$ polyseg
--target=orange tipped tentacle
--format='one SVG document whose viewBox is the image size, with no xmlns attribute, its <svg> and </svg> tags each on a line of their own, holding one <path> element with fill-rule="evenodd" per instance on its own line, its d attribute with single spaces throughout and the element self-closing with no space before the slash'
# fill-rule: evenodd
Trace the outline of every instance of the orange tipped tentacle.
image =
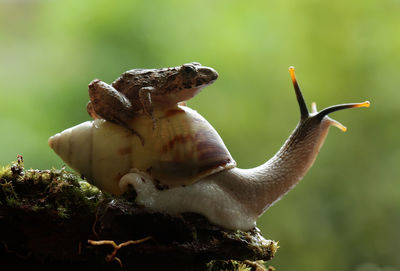
<svg viewBox="0 0 400 271">
<path fill-rule="evenodd" d="M 333 119 L 329 118 L 330 123 L 331 125 L 336 127 L 342 131 L 345 132 L 347 131 L 347 127 L 345 126 L 339 122 Z"/>
<path fill-rule="evenodd" d="M 303 96 L 300 89 L 299 85 L 298 85 L 294 70 L 295 70 L 293 66 L 290 66 L 289 69 L 290 74 L 295 91 L 297 99 L 300 109 L 301 114 L 301 118 L 304 119 L 308 117 L 309 115 L 309 113 Z"/>
<path fill-rule="evenodd" d="M 345 109 L 356 108 L 364 107 L 368 107 L 370 106 L 370 102 L 369 101 L 365 101 L 367 102 L 357 103 L 341 104 L 328 107 L 320 111 L 317 115 L 317 117 L 320 117 L 321 119 L 325 116 L 333 112 Z"/>
<path fill-rule="evenodd" d="M 316 117 L 319 117 L 321 120 L 330 113 L 340 110 L 353 108 L 368 107 L 370 106 L 370 101 L 365 101 L 367 102 L 358 103 L 344 104 L 336 105 L 326 108 L 317 114 Z M 347 128 L 339 122 L 333 119 L 329 118 L 328 118 L 331 125 L 336 127 L 345 132 L 347 131 Z"/>
</svg>

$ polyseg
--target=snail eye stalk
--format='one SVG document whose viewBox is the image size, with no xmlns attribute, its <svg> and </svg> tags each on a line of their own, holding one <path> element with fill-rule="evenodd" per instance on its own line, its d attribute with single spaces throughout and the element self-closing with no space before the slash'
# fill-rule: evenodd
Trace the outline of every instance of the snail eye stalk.
<svg viewBox="0 0 400 271">
<path fill-rule="evenodd" d="M 335 105 L 328 107 L 320 111 L 316 116 L 322 119 L 325 116 L 331 113 L 341 110 L 353 108 L 368 107 L 370 106 L 370 102 L 368 101 L 364 101 L 366 102 L 358 103 L 352 103 Z"/>
<path fill-rule="evenodd" d="M 290 75 L 292 80 L 296 95 L 298 103 L 300 108 L 301 118 L 302 119 L 308 118 L 309 114 L 305 101 L 300 89 L 299 85 L 298 85 L 294 70 L 296 69 L 292 66 L 290 66 L 289 69 Z"/>
</svg>

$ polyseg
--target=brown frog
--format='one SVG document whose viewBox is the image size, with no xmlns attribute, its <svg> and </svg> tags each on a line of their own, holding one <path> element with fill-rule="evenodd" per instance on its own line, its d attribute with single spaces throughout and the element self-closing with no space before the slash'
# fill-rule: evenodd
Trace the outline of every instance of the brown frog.
<svg viewBox="0 0 400 271">
<path fill-rule="evenodd" d="M 199 63 L 193 62 L 176 67 L 156 69 L 136 69 L 130 70 L 124 73 L 110 85 L 98 79 L 93 80 L 89 85 L 89 91 L 90 101 L 87 106 L 87 111 L 94 119 L 101 118 L 126 127 L 129 119 L 140 114 L 147 114 L 153 121 L 153 126 L 157 125 L 153 114 L 154 108 L 161 109 L 168 108 L 177 104 L 188 100 L 195 96 L 201 89 L 215 81 L 218 77 L 218 73 L 212 68 L 203 66 Z M 131 131 L 139 135 L 135 131 Z"/>
</svg>

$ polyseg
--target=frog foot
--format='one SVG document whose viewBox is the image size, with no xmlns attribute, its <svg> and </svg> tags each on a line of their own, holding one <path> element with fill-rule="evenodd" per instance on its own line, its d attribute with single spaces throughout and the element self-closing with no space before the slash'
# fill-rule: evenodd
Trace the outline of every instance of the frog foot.
<svg viewBox="0 0 400 271">
<path fill-rule="evenodd" d="M 90 100 L 87 104 L 87 111 L 88 113 L 94 120 L 102 118 L 95 112 L 95 111 L 93 107 L 93 105 L 91 101 Z"/>
<path fill-rule="evenodd" d="M 152 92 L 155 92 L 155 88 L 153 87 L 142 87 L 139 91 L 139 99 L 141 103 L 142 109 L 143 107 L 143 112 L 152 120 L 153 124 L 153 132 L 157 127 L 157 122 L 154 116 L 154 109 L 152 99 Z"/>
<path fill-rule="evenodd" d="M 107 255 L 106 258 L 106 262 L 110 262 L 114 260 L 118 262 L 120 265 L 122 269 L 123 267 L 122 261 L 116 256 L 116 255 L 119 249 L 126 246 L 145 242 L 152 238 L 153 237 L 149 236 L 142 239 L 136 240 L 132 240 L 121 243 L 118 245 L 112 240 L 102 240 L 96 241 L 92 240 L 88 240 L 89 245 L 97 245 L 95 246 L 104 245 L 112 245 L 114 248 L 113 252 Z"/>
</svg>

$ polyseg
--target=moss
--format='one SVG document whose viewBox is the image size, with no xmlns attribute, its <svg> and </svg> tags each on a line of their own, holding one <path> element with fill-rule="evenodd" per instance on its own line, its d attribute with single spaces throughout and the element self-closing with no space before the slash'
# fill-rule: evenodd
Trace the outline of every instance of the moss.
<svg viewBox="0 0 400 271">
<path fill-rule="evenodd" d="M 6 201 L 7 206 L 14 208 L 19 207 L 22 205 L 21 202 L 20 203 L 17 199 L 13 198 L 7 198 Z"/>
<path fill-rule="evenodd" d="M 254 229 L 247 232 L 238 230 L 233 232 L 228 232 L 230 231 L 224 232 L 225 236 L 230 238 L 240 240 L 247 243 L 249 247 L 250 248 L 256 253 L 263 253 L 266 251 L 271 255 L 275 255 L 279 247 L 278 242 L 271 240 L 265 240 L 262 236 L 260 231 Z"/>
<path fill-rule="evenodd" d="M 227 261 L 219 260 L 215 260 L 210 262 L 207 264 L 207 271 L 265 271 L 270 270 L 270 268 L 266 269 L 264 265 L 264 261 L 254 261 L 256 262 L 248 261 L 226 260 Z"/>
<path fill-rule="evenodd" d="M 104 196 L 98 189 L 81 179 L 75 174 L 67 171 L 63 168 L 59 169 L 43 170 L 25 170 L 22 157 L 19 155 L 17 161 L 8 166 L 0 168 L 0 204 L 12 208 L 19 208 L 39 212 L 46 212 L 52 215 L 56 214 L 61 219 L 65 219 L 75 215 L 93 213 L 97 204 Z"/>
</svg>

